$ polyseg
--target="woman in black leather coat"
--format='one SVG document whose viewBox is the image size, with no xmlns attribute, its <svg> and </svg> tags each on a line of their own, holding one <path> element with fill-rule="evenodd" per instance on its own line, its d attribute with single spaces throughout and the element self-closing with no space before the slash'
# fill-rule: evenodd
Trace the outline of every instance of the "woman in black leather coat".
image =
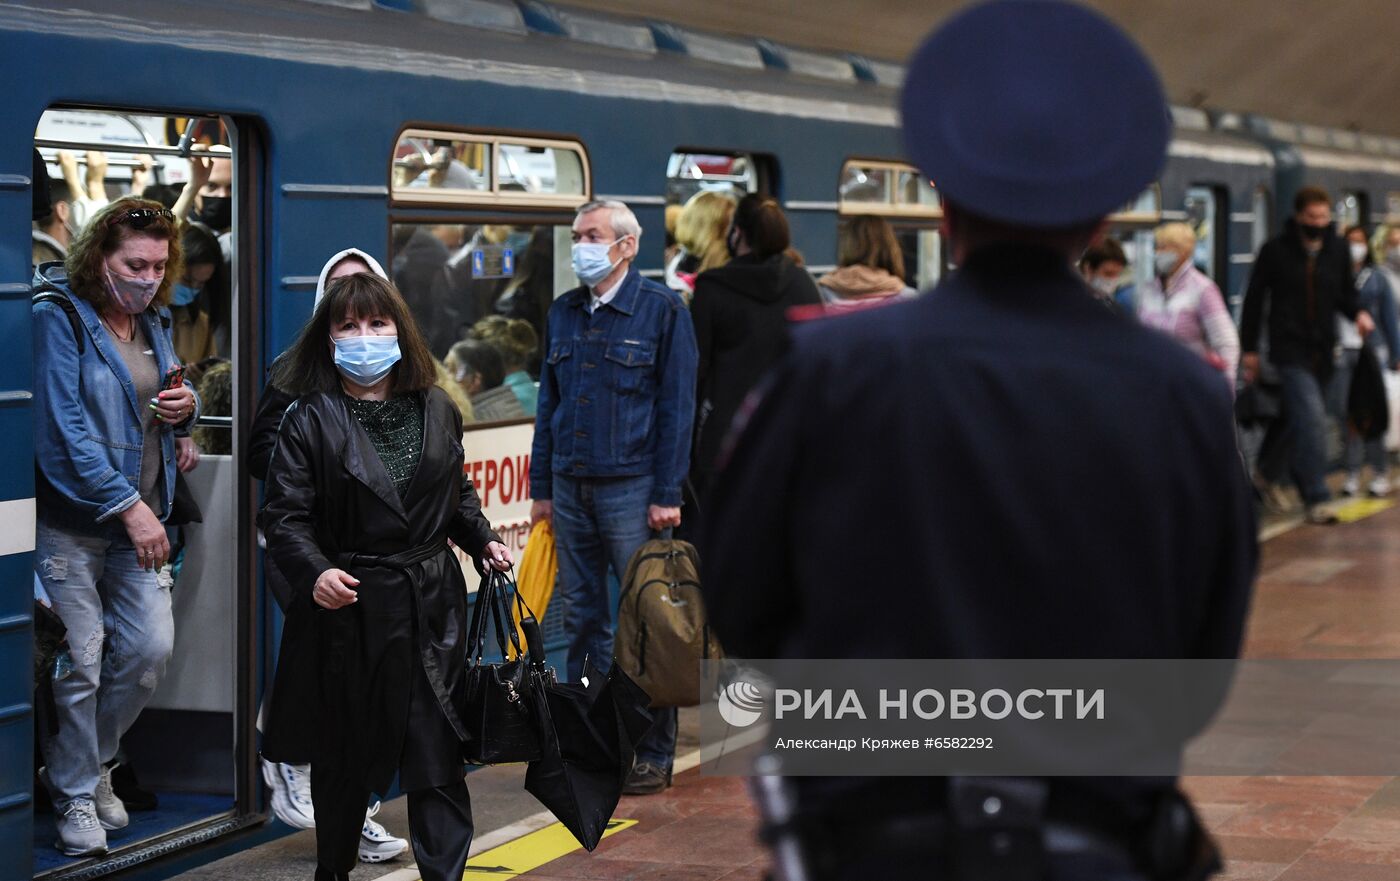
<svg viewBox="0 0 1400 881">
<path fill-rule="evenodd" d="M 310 755 L 318 853 L 317 881 L 343 880 L 354 866 L 368 795 L 386 792 L 396 772 L 408 797 L 411 838 L 423 881 L 460 880 L 474 829 L 459 747 L 467 735 L 458 711 L 465 665 L 466 589 L 460 565 L 448 540 L 483 565 L 509 569 L 511 556 L 482 514 L 479 498 L 463 472 L 462 417 L 437 387 L 431 357 L 402 298 L 391 284 L 367 272 L 336 281 L 273 378 L 274 385 L 299 397 L 283 418 L 268 474 L 261 522 L 272 561 L 287 578 L 292 592 L 263 746 L 264 757 L 276 762 Z"/>
</svg>

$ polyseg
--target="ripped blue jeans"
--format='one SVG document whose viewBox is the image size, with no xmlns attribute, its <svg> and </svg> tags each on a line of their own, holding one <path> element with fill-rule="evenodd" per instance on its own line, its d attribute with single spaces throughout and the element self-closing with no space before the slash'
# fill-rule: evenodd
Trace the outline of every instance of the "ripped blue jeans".
<svg viewBox="0 0 1400 881">
<path fill-rule="evenodd" d="M 102 765 L 116 757 L 122 735 L 131 727 L 154 693 L 172 651 L 174 627 L 169 589 L 160 587 L 153 571 L 140 568 L 134 548 L 125 538 L 95 537 L 56 528 L 40 519 L 36 529 L 36 567 L 40 581 L 67 630 L 67 639 L 74 666 L 70 677 L 53 682 L 59 732 L 42 743 L 54 800 L 59 809 L 75 798 L 92 798 Z"/>
</svg>

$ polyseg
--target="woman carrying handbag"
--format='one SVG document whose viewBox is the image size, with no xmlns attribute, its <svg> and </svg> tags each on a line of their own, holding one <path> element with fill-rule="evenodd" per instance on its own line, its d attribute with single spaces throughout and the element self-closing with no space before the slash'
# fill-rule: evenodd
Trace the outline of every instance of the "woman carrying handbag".
<svg viewBox="0 0 1400 881">
<path fill-rule="evenodd" d="M 412 844 L 422 881 L 459 881 L 474 829 L 460 755 L 467 735 L 461 712 L 466 661 L 466 588 L 448 539 L 483 565 L 507 571 L 512 557 L 482 514 L 479 497 L 462 472 L 461 416 L 436 386 L 432 358 L 400 294 L 382 278 L 364 272 L 335 281 L 272 380 L 275 386 L 298 396 L 282 421 L 268 476 L 261 521 L 272 560 L 289 581 L 293 591 L 262 751 L 272 762 L 310 754 L 318 856 L 317 881 L 341 881 L 354 868 L 366 801 L 371 793 L 385 794 L 396 773 L 407 796 Z"/>
</svg>

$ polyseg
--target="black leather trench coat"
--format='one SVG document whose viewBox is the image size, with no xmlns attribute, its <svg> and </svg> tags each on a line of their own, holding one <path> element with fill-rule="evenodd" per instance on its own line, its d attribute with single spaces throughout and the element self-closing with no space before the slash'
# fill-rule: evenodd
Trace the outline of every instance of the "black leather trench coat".
<svg viewBox="0 0 1400 881">
<path fill-rule="evenodd" d="M 311 394 L 291 405 L 283 419 L 267 477 L 265 503 L 260 516 L 271 560 L 288 580 L 292 592 L 265 731 L 262 754 L 271 761 L 310 762 L 363 778 L 367 788 L 383 794 L 401 763 L 410 715 L 410 694 L 418 690 L 415 718 L 427 702 L 421 683 L 426 682 L 448 725 L 426 726 L 456 734 L 456 742 L 433 743 L 429 764 L 438 776 L 461 773 L 459 742 L 467 737 L 459 712 L 465 665 L 466 593 L 462 571 L 447 539 L 479 561 L 486 543 L 499 539 L 483 515 L 478 494 L 463 473 L 462 418 L 441 389 L 424 392 L 424 443 L 420 461 L 402 502 L 367 435 L 350 412 L 343 394 Z M 336 611 L 317 606 L 310 596 L 317 577 L 329 568 L 341 568 L 360 580 L 357 602 Z M 423 744 L 417 721 L 411 743 Z"/>
</svg>

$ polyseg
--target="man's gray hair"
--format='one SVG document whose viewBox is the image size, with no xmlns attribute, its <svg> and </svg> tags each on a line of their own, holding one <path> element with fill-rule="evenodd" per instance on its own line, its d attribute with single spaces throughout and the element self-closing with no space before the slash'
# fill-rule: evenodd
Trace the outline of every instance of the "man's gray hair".
<svg viewBox="0 0 1400 881">
<path fill-rule="evenodd" d="M 589 201 L 579 208 L 576 214 L 576 219 L 594 211 L 605 210 L 610 211 L 610 226 L 615 236 L 619 238 L 629 235 L 635 237 L 639 242 L 642 231 L 640 225 L 631 209 L 623 201 L 613 200 Z"/>
</svg>

